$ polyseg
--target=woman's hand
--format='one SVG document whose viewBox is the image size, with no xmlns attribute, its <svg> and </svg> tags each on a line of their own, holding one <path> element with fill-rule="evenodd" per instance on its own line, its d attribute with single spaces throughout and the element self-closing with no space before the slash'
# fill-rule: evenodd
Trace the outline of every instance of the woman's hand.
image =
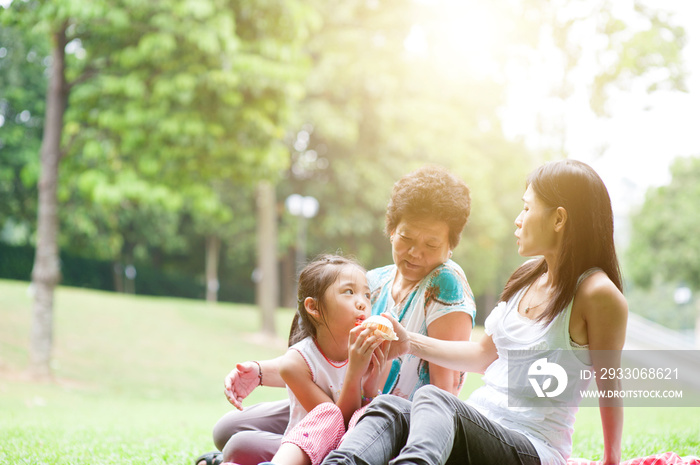
<svg viewBox="0 0 700 465">
<path fill-rule="evenodd" d="M 249 361 L 237 364 L 235 369 L 230 372 L 225 379 L 225 388 L 224 392 L 229 402 L 238 409 L 242 411 L 242 400 L 246 398 L 256 387 L 260 385 L 260 366 L 255 362 Z"/>
<path fill-rule="evenodd" d="M 387 313 L 382 313 L 382 315 L 391 321 L 395 332 L 398 338 L 390 344 L 387 356 L 388 360 L 394 359 L 409 352 L 410 346 L 409 339 L 409 335 L 406 329 L 393 317 Z"/>
</svg>

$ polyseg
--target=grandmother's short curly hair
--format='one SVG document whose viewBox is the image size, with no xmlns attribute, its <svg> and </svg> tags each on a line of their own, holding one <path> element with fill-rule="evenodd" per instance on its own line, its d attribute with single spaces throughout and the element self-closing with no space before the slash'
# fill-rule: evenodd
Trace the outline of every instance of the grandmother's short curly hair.
<svg viewBox="0 0 700 465">
<path fill-rule="evenodd" d="M 385 232 L 389 235 L 394 231 L 401 220 L 405 218 L 431 218 L 445 222 L 449 228 L 449 241 L 450 249 L 454 249 L 458 244 L 470 213 L 471 204 L 469 188 L 463 181 L 439 166 L 424 166 L 404 176 L 394 184 L 391 197 L 386 211 L 386 227 Z"/>
</svg>

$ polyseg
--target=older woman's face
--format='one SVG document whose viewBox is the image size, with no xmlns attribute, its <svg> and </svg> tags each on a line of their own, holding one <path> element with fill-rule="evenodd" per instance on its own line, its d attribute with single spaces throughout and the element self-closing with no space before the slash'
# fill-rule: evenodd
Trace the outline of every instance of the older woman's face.
<svg viewBox="0 0 700 465">
<path fill-rule="evenodd" d="M 432 270 L 449 259 L 451 253 L 449 245 L 449 226 L 443 221 L 428 219 L 402 219 L 391 234 L 392 252 L 394 262 L 403 278 L 409 281 L 419 281 L 429 274 Z"/>
</svg>

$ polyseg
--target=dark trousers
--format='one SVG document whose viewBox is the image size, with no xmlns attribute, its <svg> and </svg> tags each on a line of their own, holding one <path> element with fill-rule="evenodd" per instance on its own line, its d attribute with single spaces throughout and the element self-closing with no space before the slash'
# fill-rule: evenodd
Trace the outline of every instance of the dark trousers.
<svg viewBox="0 0 700 465">
<path fill-rule="evenodd" d="M 487 418 L 455 396 L 431 385 L 427 385 L 417 391 L 412 402 L 390 395 L 380 396 L 371 403 L 355 428 L 346 436 L 338 449 L 329 454 L 323 464 L 393 465 L 406 464 L 436 465 L 441 464 L 505 464 L 540 465 L 540 460 L 531 442 L 522 434 L 505 428 Z"/>
<path fill-rule="evenodd" d="M 222 417 L 214 427 L 213 436 L 216 447 L 223 452 L 224 461 L 234 462 L 240 465 L 256 465 L 261 462 L 270 460 L 280 447 L 282 436 L 288 424 L 290 414 L 289 399 L 273 402 L 263 402 L 246 408 L 242 411 L 232 410 Z"/>
</svg>

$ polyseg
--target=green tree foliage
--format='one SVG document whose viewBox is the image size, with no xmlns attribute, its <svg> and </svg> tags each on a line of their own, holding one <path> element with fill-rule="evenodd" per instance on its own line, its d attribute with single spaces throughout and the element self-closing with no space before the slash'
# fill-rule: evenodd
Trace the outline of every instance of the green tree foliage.
<svg viewBox="0 0 700 465">
<path fill-rule="evenodd" d="M 178 198 L 197 226 L 193 230 L 223 237 L 232 216 L 229 206 L 224 205 L 216 192 L 251 186 L 257 178 L 272 177 L 287 164 L 286 150 L 281 141 L 290 106 L 301 91 L 300 81 L 305 63 L 297 44 L 307 37 L 314 18 L 298 1 L 251 2 L 208 1 L 128 2 L 83 4 L 72 2 L 49 2 L 40 9 L 36 3 L 21 8 L 20 18 L 36 13 L 40 18 L 61 17 L 82 9 L 81 16 L 69 17 L 66 25 L 68 74 L 72 90 L 67 111 L 64 138 L 69 156 L 62 163 L 63 178 L 68 180 L 59 187 L 59 195 L 71 214 L 63 215 L 63 245 L 93 256 L 118 258 L 122 249 L 137 236 L 140 249 L 145 251 L 153 232 L 130 225 L 128 242 L 122 229 L 114 229 L 118 212 L 145 203 L 166 207 L 150 198 L 161 198 L 165 188 L 171 190 L 165 197 Z M 163 230 L 159 238 L 166 253 L 181 248 L 182 239 Z M 135 182 L 138 188 L 131 188 L 124 178 Z M 141 195 L 140 202 L 134 202 L 134 195 Z M 38 137 L 26 139 L 38 144 Z M 119 202 L 121 196 L 132 200 Z"/>
<path fill-rule="evenodd" d="M 513 219 L 518 212 L 526 174 L 544 159 L 566 156 L 560 146 L 550 154 L 534 153 L 520 140 L 507 140 L 499 120 L 512 81 L 549 58 L 551 94 L 562 101 L 573 96 L 573 77 L 593 49 L 598 68 L 589 78 L 592 106 L 602 113 L 611 88 L 641 81 L 651 90 L 661 87 L 683 88 L 679 55 L 683 34 L 664 14 L 640 7 L 628 24 L 615 15 L 611 2 L 570 0 L 557 3 L 530 0 L 481 2 L 435 2 L 352 0 L 341 2 L 305 2 L 297 0 L 168 0 L 164 2 L 55 0 L 47 2 L 14 2 L 12 6 L 24 20 L 19 34 L 43 34 L 45 50 L 51 25 L 65 27 L 67 76 L 71 91 L 63 137 L 62 181 L 58 194 L 62 202 L 62 246 L 90 255 L 118 260 L 134 242 L 133 253 L 163 267 L 202 262 L 208 236 L 221 242 L 220 257 L 246 271 L 240 274 L 248 281 L 255 261 L 255 180 L 285 174 L 277 186 L 280 246 L 285 263 L 282 277 L 293 282 L 293 261 L 298 219 L 283 213 L 287 194 L 315 195 L 321 202 L 320 214 L 309 222 L 308 255 L 339 249 L 357 255 L 368 268 L 391 262 L 389 243 L 382 233 L 384 212 L 392 184 L 402 175 L 426 162 L 442 164 L 463 178 L 473 189 L 473 213 L 454 258 L 464 267 L 476 294 L 494 296 L 519 260 L 513 244 Z M 600 42 L 580 40 L 587 28 L 598 29 Z M 179 258 L 188 251 L 203 256 L 188 260 Z M 156 231 L 150 219 L 164 222 Z"/>
<path fill-rule="evenodd" d="M 188 231 L 207 236 L 207 262 L 217 258 L 221 240 L 231 239 L 233 208 L 223 202 L 222 195 L 225 190 L 248 188 L 258 179 L 274 177 L 287 163 L 286 149 L 282 143 L 290 106 L 300 94 L 305 61 L 299 52 L 299 43 L 307 37 L 312 17 L 299 1 L 282 0 L 265 3 L 224 1 L 151 3 L 136 2 L 129 10 L 130 28 L 119 36 L 122 41 L 118 46 L 89 37 L 81 42 L 87 55 L 109 56 L 97 75 L 74 95 L 67 132 L 75 134 L 79 147 L 69 169 L 79 178 L 94 177 L 92 171 L 103 173 L 108 165 L 115 174 L 125 167 L 131 167 L 141 180 L 151 183 L 155 189 L 170 188 L 172 198 L 181 197 L 186 218 L 195 223 Z M 161 252 L 168 253 L 181 247 L 181 236 L 161 231 Z M 143 229 L 139 247 L 144 250 L 151 234 Z M 207 265 L 209 283 L 215 279 L 217 264 Z M 151 194 L 150 189 L 143 188 L 143 204 Z M 100 196 L 88 195 L 94 202 Z M 109 46 L 109 54 L 102 50 Z M 138 231 L 139 223 L 132 223 Z"/>
<path fill-rule="evenodd" d="M 204 1 L 174 0 L 166 2 L 56 0 L 48 2 L 12 2 L 3 15 L 4 22 L 42 34 L 52 47 L 52 63 L 44 124 L 39 200 L 37 257 L 33 272 L 36 294 L 32 341 L 32 369 L 41 376 L 49 375 L 52 326 L 53 288 L 60 278 L 57 243 L 58 231 L 58 195 L 65 200 L 79 197 L 65 191 L 79 185 L 79 193 L 98 204 L 96 220 L 89 208 L 76 208 L 81 213 L 76 231 L 96 231 L 95 221 L 119 228 L 122 254 L 130 261 L 137 244 L 173 241 L 175 228 L 155 227 L 159 219 L 170 219 L 178 201 L 176 191 L 194 184 L 206 185 L 216 178 L 248 183 L 260 178 L 269 178 L 287 161 L 281 143 L 289 103 L 299 91 L 297 41 L 305 37 L 306 14 L 302 2 L 284 0 L 265 2 L 213 0 Z M 64 156 L 62 182 L 58 184 L 58 166 Z"/>
<path fill-rule="evenodd" d="M 697 233 L 700 227 L 700 217 L 697 212 L 698 200 L 700 196 L 700 157 L 677 158 L 671 168 L 672 179 L 668 185 L 650 189 L 641 208 L 632 218 L 630 244 L 626 254 L 628 265 L 628 272 L 633 281 L 643 287 L 648 287 L 658 280 L 669 283 L 684 283 L 696 291 L 700 290 L 700 238 Z"/>
<path fill-rule="evenodd" d="M 507 140 L 498 115 L 507 98 L 509 80 L 545 62 L 557 71 L 547 76 L 552 95 L 562 102 L 573 95 L 573 78 L 594 60 L 596 64 L 585 78 L 591 85 L 591 106 L 601 115 L 611 87 L 627 85 L 637 79 L 660 86 L 683 88 L 679 52 L 684 34 L 663 14 L 637 6 L 633 26 L 620 21 L 609 2 L 582 2 L 573 0 L 557 4 L 524 0 L 516 3 L 502 1 L 466 5 L 456 2 L 349 1 L 340 6 L 319 4 L 323 24 L 307 45 L 313 60 L 295 130 L 288 136 L 292 165 L 278 192 L 281 201 L 291 193 L 316 196 L 321 202 L 320 215 L 310 221 L 309 255 L 339 248 L 357 255 L 368 268 L 390 263 L 389 245 L 382 233 L 384 212 L 392 184 L 402 175 L 424 163 L 440 163 L 462 177 L 473 189 L 473 212 L 462 243 L 453 256 L 465 269 L 476 294 L 494 298 L 514 267 L 522 260 L 515 252 L 512 223 L 520 208 L 526 174 L 545 159 L 567 156 L 560 143 L 550 154 L 533 153 L 520 141 Z M 286 215 L 281 230 L 282 246 L 293 248 L 299 220 Z M 582 42 L 583 35 L 597 30 L 600 42 Z M 532 108 L 533 120 L 540 109 Z"/>
<path fill-rule="evenodd" d="M 9 26 L 0 28 L 0 231 L 5 231 L 5 239 L 14 242 L 28 242 L 35 227 L 36 217 L 37 185 L 39 165 L 38 154 L 40 145 L 45 103 L 46 81 L 45 73 L 48 53 L 46 41 L 29 31 L 23 31 L 16 27 Z"/>
<path fill-rule="evenodd" d="M 135 167 L 141 176 L 179 188 L 185 183 L 204 183 L 213 178 L 245 183 L 274 173 L 285 166 L 286 158 L 281 141 L 290 104 L 301 90 L 298 83 L 303 61 L 297 52 L 296 42 L 305 35 L 297 21 L 300 6 L 291 1 L 269 2 L 256 12 L 253 2 L 214 0 L 196 2 L 173 0 L 169 2 L 133 2 L 120 14 L 121 20 L 115 39 L 108 41 L 94 34 L 89 23 L 80 26 L 91 34 L 80 41 L 88 62 L 92 56 L 101 57 L 99 74 L 73 96 L 68 132 L 80 138 L 85 149 L 75 162 L 92 167 L 91 159 L 109 163 L 116 169 L 125 164 Z"/>
<path fill-rule="evenodd" d="M 183 251 L 187 242 L 179 232 L 181 210 L 184 203 L 184 196 L 161 183 L 148 182 L 127 168 L 117 172 L 90 171 L 80 178 L 77 186 L 62 186 L 60 191 L 63 208 L 62 223 L 63 236 L 62 249 L 86 256 L 115 261 L 115 270 L 121 273 L 115 277 L 118 291 L 125 290 L 121 271 L 128 266 L 134 266 L 137 261 L 159 267 L 160 254 Z M 65 242 L 65 238 L 70 238 L 70 242 Z"/>
<path fill-rule="evenodd" d="M 607 114 L 606 101 L 611 88 L 616 87 L 624 89 L 631 87 L 632 82 L 642 82 L 649 93 L 659 90 L 672 90 L 687 91 L 685 83 L 686 72 L 683 66 L 681 54 L 686 41 L 684 29 L 676 24 L 667 12 L 650 8 L 639 2 L 635 2 L 634 9 L 636 14 L 633 20 L 643 23 L 644 27 L 633 29 L 612 13 L 612 2 L 604 2 L 598 12 L 598 30 L 607 37 L 607 45 L 599 51 L 599 62 L 606 65 L 595 77 L 590 100 L 592 109 L 600 116 Z"/>
<path fill-rule="evenodd" d="M 480 144 L 487 145 L 499 131 L 495 109 L 502 102 L 501 87 L 480 76 L 470 75 L 470 69 L 457 64 L 451 73 L 445 73 L 444 57 L 421 56 L 407 51 L 405 41 L 415 23 L 431 10 L 422 5 L 404 2 L 345 2 L 342 8 L 323 13 L 324 23 L 309 45 L 314 62 L 307 83 L 307 96 L 301 106 L 300 124 L 289 140 L 293 163 L 282 196 L 295 192 L 322 198 L 320 217 L 314 221 L 314 244 L 328 248 L 338 247 L 338 239 L 369 265 L 385 264 L 389 259 L 387 241 L 382 235 L 384 212 L 393 183 L 401 176 L 425 163 L 438 163 L 462 173 L 468 182 L 475 183 L 491 163 L 480 149 Z"/>
</svg>

